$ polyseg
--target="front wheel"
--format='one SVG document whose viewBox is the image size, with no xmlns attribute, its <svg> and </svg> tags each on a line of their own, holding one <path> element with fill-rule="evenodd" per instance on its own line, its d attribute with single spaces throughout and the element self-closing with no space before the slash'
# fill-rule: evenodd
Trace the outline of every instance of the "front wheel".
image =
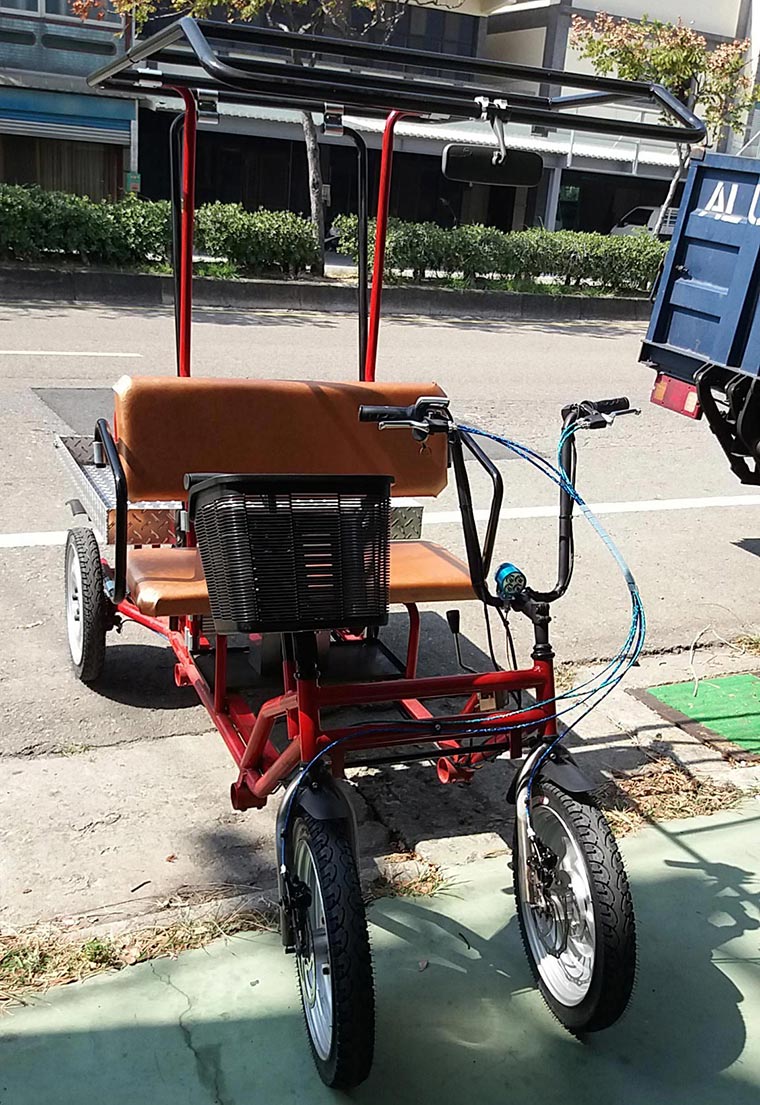
<svg viewBox="0 0 760 1105">
<path fill-rule="evenodd" d="M 301 811 L 294 823 L 292 841 L 292 870 L 299 897 L 296 921 L 296 959 L 303 1011 L 312 1054 L 322 1081 L 330 1087 L 347 1090 L 361 1083 L 369 1074 L 374 1050 L 374 986 L 369 940 L 359 878 L 347 823 L 339 820 L 320 821 Z"/>
<path fill-rule="evenodd" d="M 537 780 L 531 798 L 531 824 L 536 835 L 529 858 L 519 855 L 517 829 L 514 837 L 513 860 L 518 918 L 523 942 L 538 988 L 556 1018 L 573 1033 L 599 1031 L 613 1024 L 626 1009 L 633 987 L 637 957 L 632 897 L 620 853 L 605 818 L 592 801 L 571 796 L 550 782 Z"/>
</svg>

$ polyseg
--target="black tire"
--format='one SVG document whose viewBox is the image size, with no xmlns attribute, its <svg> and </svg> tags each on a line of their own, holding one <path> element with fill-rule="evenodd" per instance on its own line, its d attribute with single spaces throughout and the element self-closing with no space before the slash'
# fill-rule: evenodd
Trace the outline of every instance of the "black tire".
<svg viewBox="0 0 760 1105">
<path fill-rule="evenodd" d="M 313 1057 L 322 1081 L 331 1088 L 348 1090 L 363 1082 L 369 1074 L 373 1058 L 375 1026 L 373 971 L 366 919 L 359 878 L 348 825 L 341 820 L 319 821 L 301 810 L 294 822 L 291 840 L 291 853 L 294 873 L 306 883 L 304 865 L 310 856 L 321 896 L 322 911 L 315 898 L 313 909 L 323 917 L 329 971 L 320 974 L 329 978 L 327 989 L 331 997 L 331 1025 L 326 1039 L 319 1040 L 312 1027 L 315 1002 L 310 994 L 308 960 L 297 947 L 296 953 L 298 978 L 306 1029 Z"/>
<path fill-rule="evenodd" d="M 108 600 L 104 591 L 103 574 L 98 544 L 93 532 L 85 527 L 69 530 L 67 539 L 64 564 L 65 612 L 70 655 L 76 675 L 85 684 L 95 683 L 102 673 L 105 656 L 105 642 L 108 623 Z"/>
<path fill-rule="evenodd" d="M 553 824 L 564 826 L 565 835 L 572 834 L 573 842 L 566 854 L 574 857 L 590 892 L 590 909 L 593 919 L 593 938 L 588 936 L 588 946 L 594 949 L 584 982 L 568 1002 L 561 990 L 570 986 L 559 955 L 546 954 L 540 967 L 535 951 L 538 929 L 547 916 L 524 901 L 522 880 L 525 876 L 519 851 L 516 826 L 513 847 L 514 882 L 518 917 L 523 944 L 537 985 L 550 1010 L 568 1030 L 576 1034 L 601 1030 L 613 1024 L 625 1011 L 633 989 L 636 967 L 636 939 L 632 897 L 619 849 L 604 816 L 590 798 L 570 796 L 554 784 L 539 779 L 534 785 L 531 801 L 532 824 L 540 840 L 551 834 Z M 585 991 L 582 1000 L 573 1000 Z"/>
</svg>

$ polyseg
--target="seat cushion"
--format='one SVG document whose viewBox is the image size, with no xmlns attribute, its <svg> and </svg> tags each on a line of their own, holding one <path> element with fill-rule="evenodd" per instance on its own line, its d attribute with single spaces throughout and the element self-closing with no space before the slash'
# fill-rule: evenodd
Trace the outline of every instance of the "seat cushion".
<svg viewBox="0 0 760 1105">
<path fill-rule="evenodd" d="M 132 549 L 128 550 L 127 567 L 127 588 L 132 599 L 142 613 L 152 616 L 166 616 L 196 614 L 210 614 L 209 597 L 198 549 L 161 547 Z"/>
<path fill-rule="evenodd" d="M 390 543 L 390 601 L 394 603 L 405 603 L 470 600 L 476 597 L 473 591 L 468 567 L 462 560 L 439 545 L 429 541 L 406 541 Z"/>
<path fill-rule="evenodd" d="M 127 583 L 130 596 L 142 613 L 152 616 L 165 616 L 195 614 L 210 615 L 209 598 L 198 549 L 164 548 L 131 549 L 128 554 L 127 569 Z M 390 542 L 390 602 L 397 603 L 448 601 L 462 601 L 475 598 L 466 564 L 439 545 L 426 541 Z"/>
</svg>

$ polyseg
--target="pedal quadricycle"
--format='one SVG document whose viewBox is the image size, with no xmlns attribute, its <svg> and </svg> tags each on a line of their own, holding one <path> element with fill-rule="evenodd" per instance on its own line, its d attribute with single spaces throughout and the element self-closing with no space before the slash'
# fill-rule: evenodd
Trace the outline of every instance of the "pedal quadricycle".
<svg viewBox="0 0 760 1105">
<path fill-rule="evenodd" d="M 646 128 L 669 139 L 695 135 L 700 124 L 658 88 L 569 74 L 562 82 L 585 88 L 585 93 L 552 98 L 516 91 L 506 105 L 502 83 L 527 76 L 499 63 L 425 55 L 181 19 L 91 78 L 107 88 L 158 86 L 181 94 L 186 108 L 182 146 L 173 138 L 177 280 L 178 377 L 123 378 L 116 384 L 113 418 L 99 420 L 92 437 L 59 442 L 80 491 L 74 507 L 92 523 L 71 530 L 66 547 L 66 618 L 71 654 L 78 677 L 88 684 L 100 678 L 108 632 L 128 618 L 161 635 L 175 654 L 175 681 L 194 688 L 238 766 L 230 792 L 235 810 L 259 808 L 277 793 L 276 852 L 283 945 L 295 958 L 309 1041 L 320 1076 L 330 1086 L 349 1088 L 367 1077 L 373 1055 L 375 1002 L 369 940 L 357 865 L 355 821 L 346 774 L 354 764 L 376 765 L 434 759 L 442 783 L 463 783 L 497 755 L 521 759 L 508 798 L 517 806 L 513 861 L 518 918 L 528 959 L 542 994 L 557 1017 L 574 1033 L 606 1028 L 628 1004 L 636 965 L 632 901 L 617 846 L 592 796 L 592 785 L 559 742 L 563 724 L 603 698 L 638 654 L 643 638 L 643 612 L 631 577 L 632 630 L 618 657 L 584 687 L 555 691 L 549 609 L 571 582 L 573 506 L 589 512 L 574 489 L 576 432 L 606 426 L 629 407 L 625 399 L 566 406 L 556 466 L 508 439 L 497 439 L 549 476 L 559 487 L 559 575 L 552 590 L 535 590 L 515 566 L 493 563 L 503 495 L 501 471 L 481 445 L 482 431 L 462 425 L 438 384 L 376 382 L 375 367 L 394 126 L 403 113 L 481 119 L 498 133 L 494 167 L 507 161 L 502 124 L 507 117 L 603 130 L 608 120 L 576 112 L 579 104 L 647 99 L 676 122 L 629 123 L 632 135 Z M 363 263 L 360 279 L 360 380 L 346 383 L 190 377 L 190 324 L 196 97 L 213 87 L 223 99 L 269 102 L 286 84 L 289 104 L 323 110 L 335 128 L 336 105 L 389 116 L 384 139 L 371 310 L 366 317 Z M 476 602 L 508 628 L 512 614 L 529 619 L 534 634 L 530 665 L 420 676 L 418 669 L 421 604 Z M 396 501 L 440 495 L 452 475 L 461 514 L 465 560 L 420 536 L 398 541 Z M 330 657 L 341 650 L 389 650 L 382 637 L 391 604 L 407 611 L 407 653 L 386 678 L 337 678 Z M 229 689 L 228 650 L 241 644 L 278 657 L 281 687 L 269 697 Z M 470 488 L 469 465 L 481 466 L 491 480 L 492 500 L 484 536 L 479 535 Z M 315 50 L 313 67 L 293 64 L 292 51 Z M 402 81 L 379 67 L 391 59 L 407 67 Z M 528 74 L 540 84 L 549 71 Z"/>
</svg>

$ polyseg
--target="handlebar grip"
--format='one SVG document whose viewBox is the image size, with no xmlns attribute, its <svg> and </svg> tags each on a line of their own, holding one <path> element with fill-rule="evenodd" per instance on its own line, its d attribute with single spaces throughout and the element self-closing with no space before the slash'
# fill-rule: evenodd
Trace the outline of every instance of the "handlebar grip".
<svg viewBox="0 0 760 1105">
<path fill-rule="evenodd" d="M 364 422 L 377 422 L 399 420 L 408 420 L 411 416 L 409 408 L 404 407 L 360 405 L 359 410 L 359 421 Z"/>
<path fill-rule="evenodd" d="M 620 397 L 603 400 L 593 402 L 593 406 L 601 413 L 610 414 L 626 411 L 630 409 L 630 400 L 626 397 Z"/>
</svg>

